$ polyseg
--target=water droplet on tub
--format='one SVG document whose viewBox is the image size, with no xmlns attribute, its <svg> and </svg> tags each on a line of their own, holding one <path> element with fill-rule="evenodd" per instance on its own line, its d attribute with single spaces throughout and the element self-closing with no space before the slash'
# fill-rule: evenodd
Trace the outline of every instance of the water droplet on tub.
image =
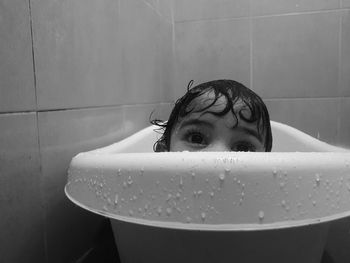
<svg viewBox="0 0 350 263">
<path fill-rule="evenodd" d="M 133 183 L 133 181 L 131 177 L 132 176 L 129 176 L 127 182 L 127 183 L 130 187 Z"/>
<path fill-rule="evenodd" d="M 140 175 L 141 177 L 144 173 L 144 168 L 141 168 L 140 171 Z"/>
<path fill-rule="evenodd" d="M 180 176 L 180 180 L 179 185 L 181 187 L 183 187 L 183 180 L 182 176 Z"/>
<path fill-rule="evenodd" d="M 202 221 L 204 221 L 206 218 L 206 214 L 207 213 L 203 212 L 202 211 L 201 216 Z"/>
<path fill-rule="evenodd" d="M 121 177 L 122 171 L 119 167 L 117 174 L 119 177 L 120 175 Z"/>
<path fill-rule="evenodd" d="M 186 217 L 186 222 L 189 223 L 192 221 L 191 217 Z"/>
<path fill-rule="evenodd" d="M 170 216 L 172 212 L 172 208 L 167 208 L 166 211 L 167 216 Z"/>
<path fill-rule="evenodd" d="M 133 216 L 133 214 L 134 214 L 132 210 L 129 210 L 129 216 Z"/>
<path fill-rule="evenodd" d="M 223 182 L 225 179 L 225 174 L 224 173 L 220 173 L 219 176 L 220 181 Z"/>
<path fill-rule="evenodd" d="M 259 211 L 258 218 L 259 216 L 259 221 L 262 221 L 264 218 L 264 212 L 263 211 Z"/>
<path fill-rule="evenodd" d="M 118 204 L 118 200 L 119 198 L 118 194 L 115 195 L 114 204 L 117 205 Z"/>
<path fill-rule="evenodd" d="M 158 215 L 160 216 L 162 212 L 162 208 L 160 205 L 157 210 Z"/>
<path fill-rule="evenodd" d="M 312 202 L 313 206 L 316 206 L 317 202 L 316 204 L 316 201 L 314 201 Z"/>
<path fill-rule="evenodd" d="M 273 177 L 276 178 L 277 174 L 277 169 L 275 168 L 273 168 L 272 174 L 273 172 Z"/>
<path fill-rule="evenodd" d="M 210 192 L 210 197 L 213 198 L 214 196 L 214 192 Z"/>
<path fill-rule="evenodd" d="M 286 206 L 286 202 L 287 201 L 283 200 L 282 199 L 281 204 L 284 208 Z"/>
<path fill-rule="evenodd" d="M 321 179 L 319 174 L 317 172 L 315 175 L 315 180 L 318 187 L 320 184 Z"/>
<path fill-rule="evenodd" d="M 283 182 L 280 183 L 280 188 L 284 188 L 285 187 L 285 183 Z"/>
<path fill-rule="evenodd" d="M 196 173 L 192 171 L 191 174 L 192 178 L 194 179 L 196 174 L 194 174 Z"/>
</svg>

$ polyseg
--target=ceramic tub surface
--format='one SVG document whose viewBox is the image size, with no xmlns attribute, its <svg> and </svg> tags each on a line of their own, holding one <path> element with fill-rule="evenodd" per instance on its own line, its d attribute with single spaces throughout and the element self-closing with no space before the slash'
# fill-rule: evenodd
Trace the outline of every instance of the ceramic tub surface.
<svg viewBox="0 0 350 263">
<path fill-rule="evenodd" d="M 283 228 L 321 223 L 348 216 L 350 209 L 350 152 L 344 149 L 332 146 L 311 137 L 289 126 L 272 122 L 274 152 L 267 153 L 219 152 L 191 152 L 154 153 L 152 147 L 159 134 L 153 131 L 156 127 L 149 127 L 122 141 L 106 147 L 80 154 L 73 158 L 69 170 L 68 182 L 65 189 L 67 196 L 76 204 L 92 212 L 123 221 L 151 226 L 176 229 L 219 230 L 257 230 Z"/>
</svg>

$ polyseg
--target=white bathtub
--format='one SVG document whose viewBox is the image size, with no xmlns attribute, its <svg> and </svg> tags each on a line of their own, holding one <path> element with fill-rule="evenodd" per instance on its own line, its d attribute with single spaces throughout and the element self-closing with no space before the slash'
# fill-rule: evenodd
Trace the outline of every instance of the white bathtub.
<svg viewBox="0 0 350 263">
<path fill-rule="evenodd" d="M 273 137 L 273 152 L 269 153 L 218 152 L 154 153 L 152 147 L 158 136 L 151 126 L 115 144 L 89 152 L 81 153 L 74 157 L 70 165 L 68 179 L 65 191 L 68 198 L 77 205 L 90 211 L 110 218 L 119 252 L 122 262 L 246 262 L 320 262 L 325 243 L 330 222 L 350 215 L 350 152 L 345 149 L 329 145 L 289 126 L 271 121 Z"/>
</svg>

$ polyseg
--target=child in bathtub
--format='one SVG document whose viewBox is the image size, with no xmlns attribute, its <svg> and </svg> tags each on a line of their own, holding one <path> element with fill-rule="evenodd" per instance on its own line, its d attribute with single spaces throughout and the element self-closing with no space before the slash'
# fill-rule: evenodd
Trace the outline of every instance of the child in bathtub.
<svg viewBox="0 0 350 263">
<path fill-rule="evenodd" d="M 272 137 L 269 114 L 265 105 L 261 98 L 252 91 L 236 81 L 230 80 L 216 80 L 201 84 L 192 88 L 192 80 L 189 84 L 187 93 L 177 101 L 173 109 L 167 122 L 156 120 L 150 121 L 154 124 L 160 126 L 163 131 L 161 138 L 155 143 L 154 148 L 155 152 L 177 151 L 271 151 L 272 145 Z M 105 262 L 114 262 L 119 263 L 119 255 L 114 240 L 109 220 L 106 219 L 102 225 L 101 229 L 95 239 L 95 243 L 87 256 L 86 254 L 76 263 Z M 328 253 L 324 252 L 321 263 L 333 263 Z"/>
<path fill-rule="evenodd" d="M 233 80 L 216 80 L 204 83 L 191 88 L 193 81 L 189 82 L 187 93 L 176 102 L 174 107 L 167 122 L 156 120 L 150 122 L 164 130 L 161 138 L 154 144 L 154 151 L 158 152 L 173 151 L 233 151 L 270 152 L 272 148 L 272 135 L 268 110 L 261 98 L 251 90 L 240 83 Z M 325 250 L 322 257 L 321 263 L 335 263 Z"/>
<path fill-rule="evenodd" d="M 160 120 L 153 120 L 152 123 L 159 126 L 163 129 L 163 134 L 159 140 L 155 143 L 154 148 L 155 152 L 170 151 L 250 151 L 254 152 L 271 151 L 272 145 L 272 136 L 269 115 L 267 108 L 261 98 L 255 93 L 240 83 L 227 79 L 210 81 L 191 88 L 193 81 L 189 83 L 187 93 L 176 102 L 174 107 L 167 122 L 163 122 Z"/>
</svg>

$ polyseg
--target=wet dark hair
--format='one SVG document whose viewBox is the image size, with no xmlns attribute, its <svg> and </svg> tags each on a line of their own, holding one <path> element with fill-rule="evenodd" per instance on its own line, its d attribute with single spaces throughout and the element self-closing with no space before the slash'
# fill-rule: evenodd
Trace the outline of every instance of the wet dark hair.
<svg viewBox="0 0 350 263">
<path fill-rule="evenodd" d="M 224 80 L 215 80 L 200 84 L 192 88 L 193 80 L 190 81 L 187 88 L 187 93 L 182 97 L 177 100 L 167 122 L 157 119 L 150 121 L 154 125 L 158 125 L 163 133 L 160 139 L 154 144 L 153 149 L 157 152 L 170 150 L 170 144 L 171 132 L 180 119 L 191 113 L 196 112 L 210 113 L 217 116 L 223 116 L 230 111 L 237 120 L 235 126 L 238 126 L 238 119 L 236 114 L 238 114 L 241 119 L 249 123 L 257 122 L 257 129 L 259 134 L 265 135 L 264 146 L 266 152 L 270 152 L 272 148 L 272 135 L 268 110 L 261 98 L 251 90 L 240 83 L 233 80 L 222 79 Z M 209 98 L 205 101 L 212 101 L 209 104 L 199 108 L 196 103 L 193 107 L 189 107 L 190 103 L 195 99 L 208 92 L 212 92 L 214 94 L 214 98 Z M 218 99 L 223 96 L 226 98 L 226 106 L 221 112 L 211 111 L 206 111 L 216 103 Z M 243 102 L 244 105 L 248 107 L 251 113 L 248 117 L 243 114 L 244 109 L 241 109 L 239 112 L 235 113 L 234 108 L 235 104 L 239 101 Z"/>
</svg>

